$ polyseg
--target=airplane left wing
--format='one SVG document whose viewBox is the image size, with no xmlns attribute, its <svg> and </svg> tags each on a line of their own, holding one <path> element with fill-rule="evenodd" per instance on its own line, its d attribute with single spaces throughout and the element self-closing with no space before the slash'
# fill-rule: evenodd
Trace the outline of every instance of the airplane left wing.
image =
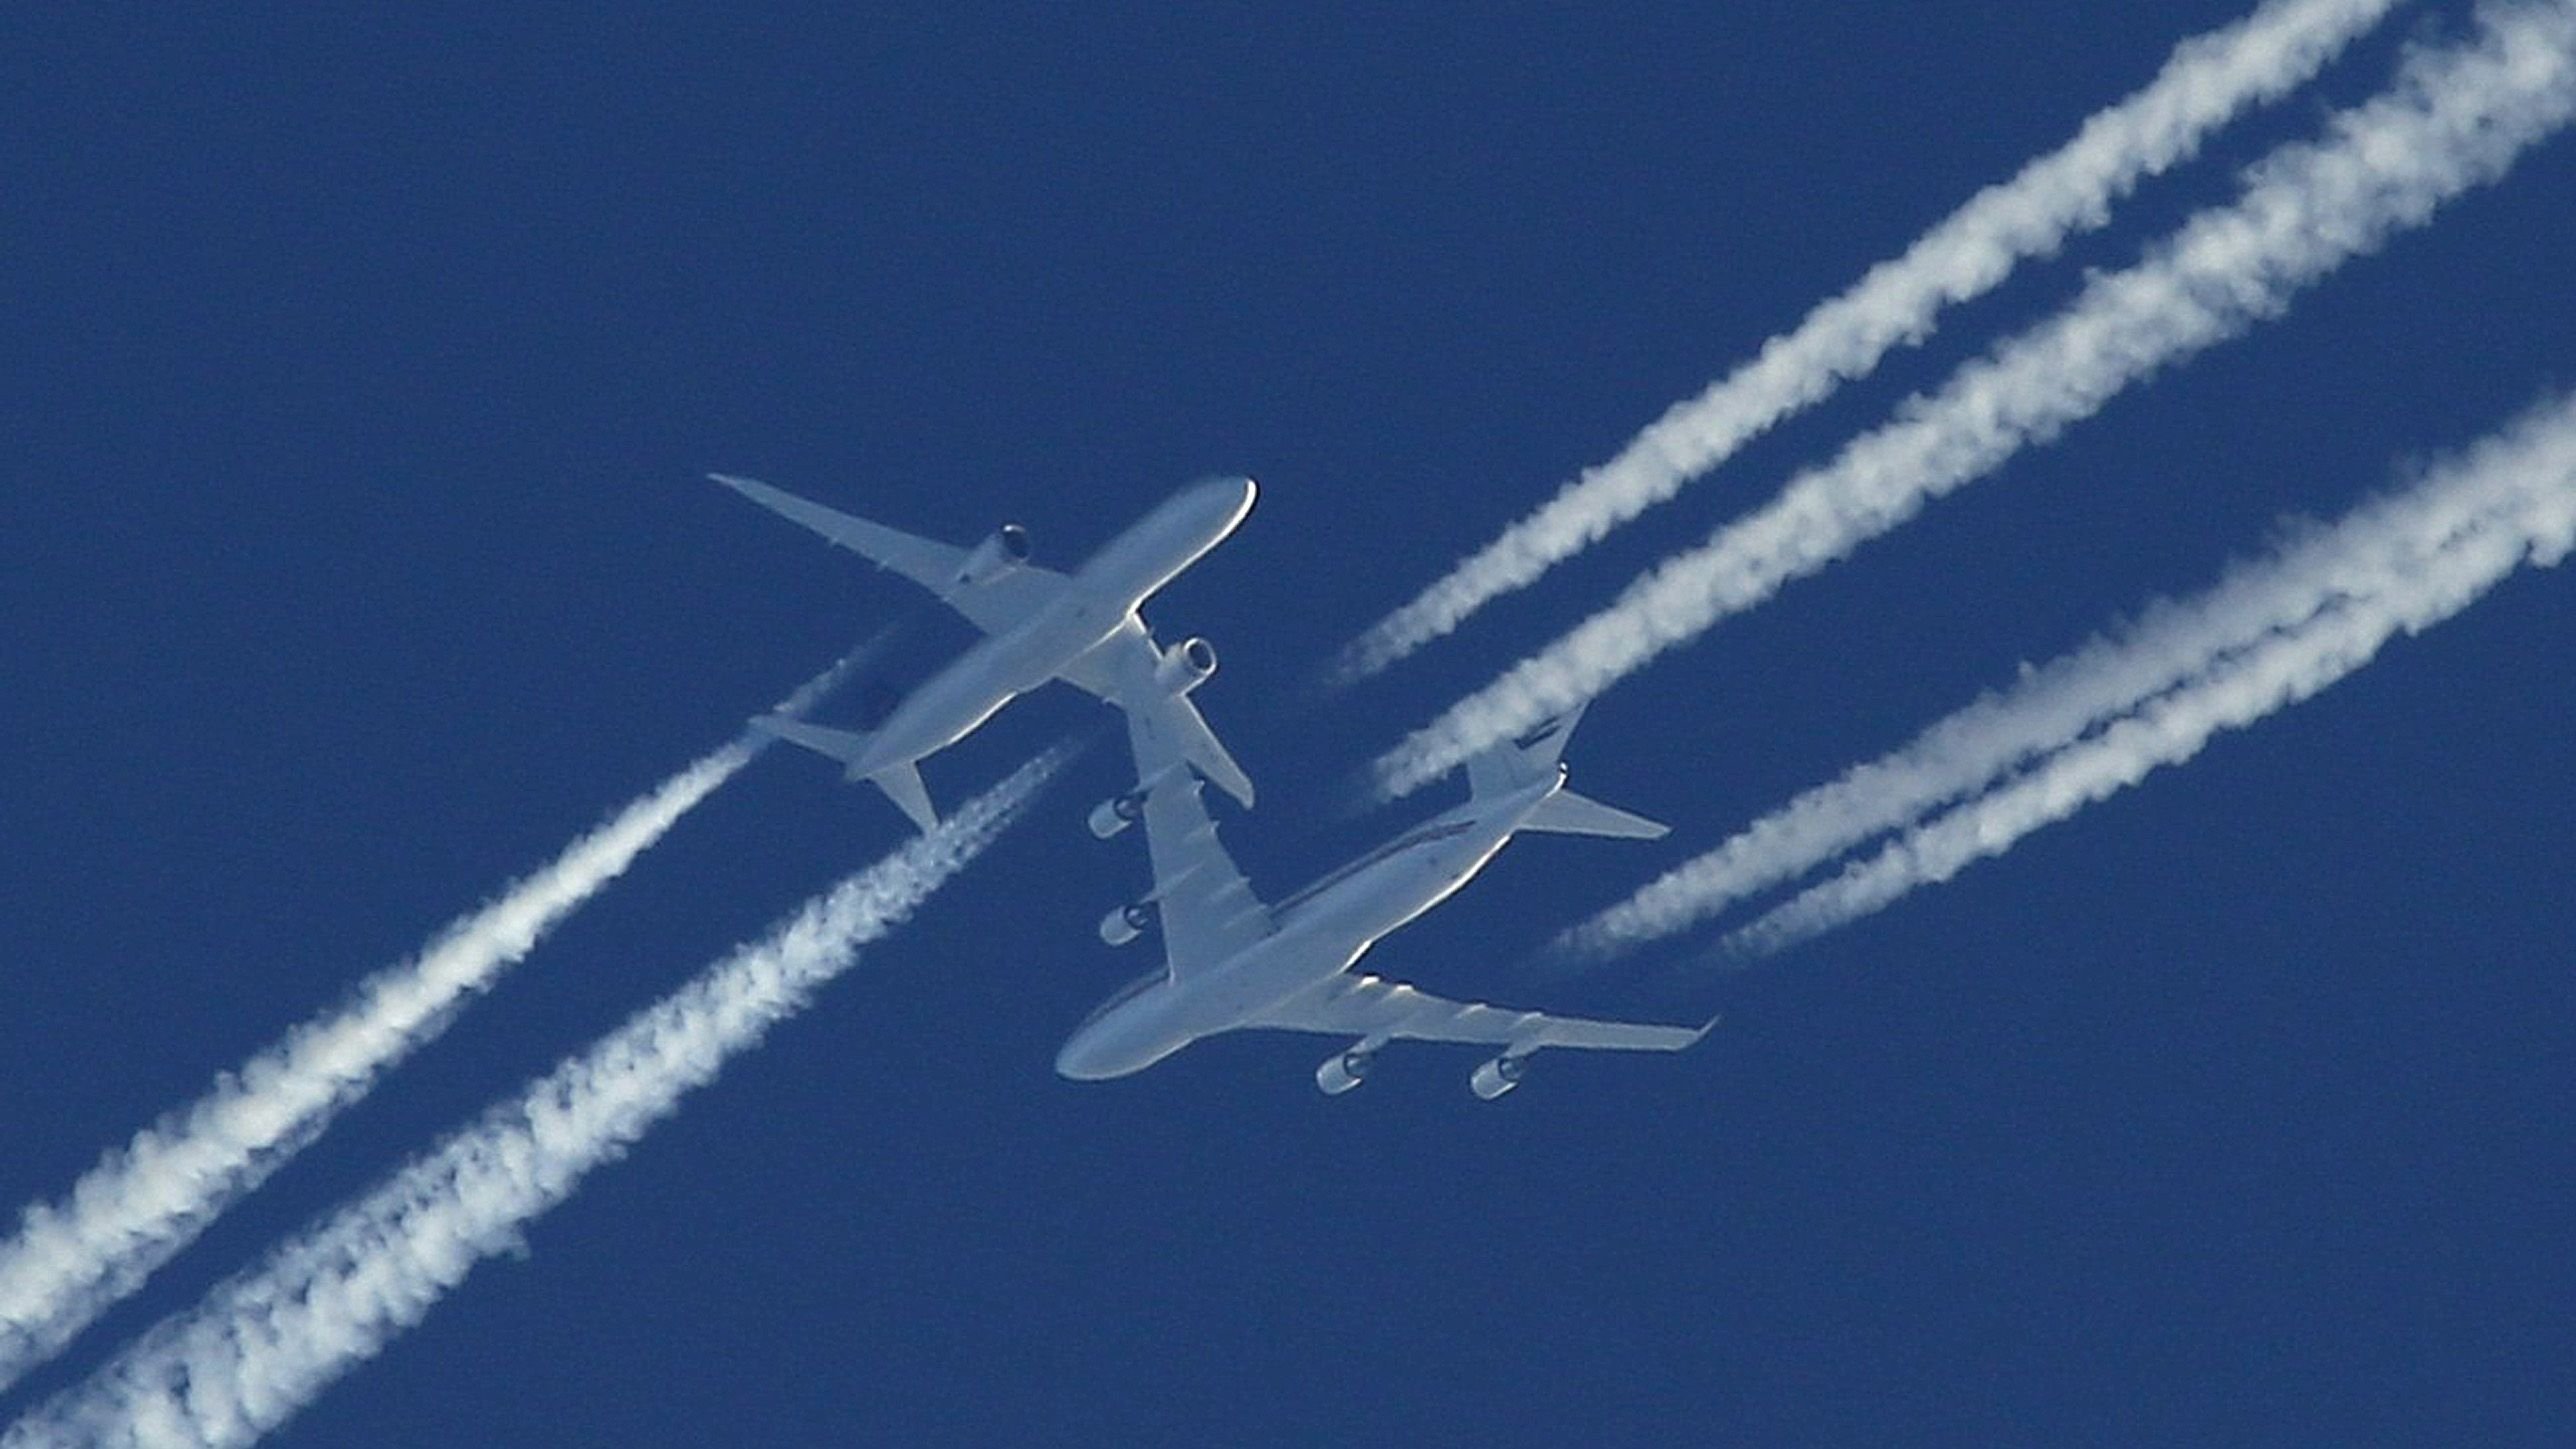
<svg viewBox="0 0 2576 1449">
<path fill-rule="evenodd" d="M 914 536 L 810 501 L 754 479 L 710 473 L 710 479 L 929 590 L 986 633 L 1004 633 L 1053 604 L 1071 584 L 1065 574 L 1021 563 L 982 581 L 969 577 L 976 552 Z"/>
<path fill-rule="evenodd" d="M 1141 813 L 1153 875 L 1152 895 L 1164 936 L 1168 969 L 1176 981 L 1219 964 L 1271 934 L 1275 927 L 1269 909 L 1260 901 L 1218 837 L 1216 827 L 1199 797 L 1201 786 L 1164 722 L 1152 714 L 1131 710 L 1126 713 L 1142 789 Z"/>
<path fill-rule="evenodd" d="M 1403 1039 L 1495 1045 L 1521 1057 L 1544 1047 L 1615 1050 L 1677 1051 L 1697 1043 L 1713 1025 L 1692 1027 L 1601 1021 L 1454 1001 L 1366 973 L 1344 973 L 1315 990 L 1288 999 L 1251 1024 L 1261 1027 L 1384 1040 Z"/>
</svg>

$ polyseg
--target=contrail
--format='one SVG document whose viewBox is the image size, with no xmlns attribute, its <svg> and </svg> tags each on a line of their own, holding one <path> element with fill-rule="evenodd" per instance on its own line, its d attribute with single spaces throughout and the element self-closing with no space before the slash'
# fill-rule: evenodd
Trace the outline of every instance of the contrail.
<svg viewBox="0 0 2576 1449">
<path fill-rule="evenodd" d="M 882 861 L 815 898 L 757 943 L 745 946 L 391 1177 L 385 1184 L 273 1251 L 258 1269 L 219 1286 L 199 1308 L 160 1324 L 93 1377 L 0 1434 L 0 1449 L 63 1444 L 201 1446 L 246 1444 L 283 1423 L 339 1376 L 421 1318 L 483 1258 L 522 1247 L 521 1228 L 573 1192 L 588 1171 L 617 1157 L 699 1086 L 852 963 L 858 947 L 882 937 L 995 839 L 1062 759 L 1061 752 L 1041 757 Z"/>
<path fill-rule="evenodd" d="M 2468 519 L 2430 555 L 2385 560 L 2351 593 L 2297 628 L 2274 635 L 2004 785 L 1918 828 L 1727 937 L 1724 946 L 1739 958 L 1769 954 L 1876 910 L 1922 884 L 1944 881 L 1973 861 L 2000 854 L 2026 835 L 2133 784 L 2157 767 L 2187 761 L 2216 733 L 2245 725 L 2313 695 L 2362 667 L 2398 632 L 2413 634 L 2459 612 L 2525 563 L 2552 567 L 2576 547 L 2576 398 L 2539 411 L 2448 469 L 2433 486 L 2489 495 L 2491 505 Z"/>
<path fill-rule="evenodd" d="M 2104 225 L 2110 206 L 2146 179 L 2191 159 L 2209 135 L 2251 105 L 2276 98 L 2304 82 L 2386 15 L 2398 0 L 2275 0 L 2242 21 L 2183 41 L 2149 85 L 2088 119 L 2066 145 L 1973 197 L 1894 260 L 1877 265 L 1849 290 L 1815 307 L 1794 330 L 1767 341 L 1756 358 L 1663 415 L 1605 463 L 1592 468 L 1345 648 L 1332 673 L 1344 685 L 1374 675 L 1455 629 L 1486 602 L 1520 588 L 1714 468 L 1784 417 L 1823 400 L 1841 383 L 1865 376 L 1894 347 L 1922 342 L 1944 308 L 1991 291 L 2021 260 L 2050 255 L 2071 235 Z"/>
<path fill-rule="evenodd" d="M 2530 423 L 2464 465 L 2437 470 L 2415 488 L 2369 503 L 2332 528 L 2305 529 L 2267 560 L 2234 569 L 2217 587 L 2185 603 L 2161 603 L 2119 634 L 2089 643 L 1939 722 L 1906 746 L 1799 797 L 1561 936 L 1557 953 L 1599 959 L 1694 927 L 1762 889 L 1788 881 L 2070 745 L 2168 692 L 2199 681 L 2227 661 L 2339 608 L 2358 607 L 2459 564 L 2463 549 L 2489 547 L 2495 529 L 2516 529 L 2536 490 L 2551 490 L 2576 457 L 2576 429 L 2563 409 L 2554 430 Z"/>
<path fill-rule="evenodd" d="M 1373 763 L 1373 786 L 1386 799 L 1412 792 L 1469 756 L 1601 691 L 1651 660 L 1909 518 L 1923 507 L 2095 411 L 2122 388 L 2284 309 L 2296 292 L 2480 183 L 2498 179 L 2524 150 L 2560 127 L 2576 108 L 2576 3 L 2553 1 L 2482 6 L 2479 36 L 2457 47 L 2411 51 L 2392 90 L 2333 119 L 2327 139 L 2283 148 L 2255 166 L 2237 203 L 2200 214 L 2135 268 L 2095 278 L 2065 313 L 2004 344 L 1822 467 L 1798 476 L 1776 500 L 1639 579 L 1612 605 L 1448 711 Z"/>
<path fill-rule="evenodd" d="M 169 1114 L 99 1160 L 60 1201 L 28 1205 L 15 1238 L 0 1246 L 0 1391 L 59 1351 L 89 1323 L 194 1240 L 210 1222 L 323 1132 L 338 1113 L 366 1094 L 380 1074 L 437 1035 L 468 997 L 491 986 L 569 913 L 619 876 L 678 820 L 755 756 L 768 737 L 753 735 L 718 749 L 631 803 L 487 905 L 453 923 L 415 958 L 362 981 L 347 1003 L 292 1030 L 284 1039 L 227 1074 L 194 1104 Z M 781 709 L 802 711 L 871 653 L 871 640 L 789 696 Z"/>
</svg>

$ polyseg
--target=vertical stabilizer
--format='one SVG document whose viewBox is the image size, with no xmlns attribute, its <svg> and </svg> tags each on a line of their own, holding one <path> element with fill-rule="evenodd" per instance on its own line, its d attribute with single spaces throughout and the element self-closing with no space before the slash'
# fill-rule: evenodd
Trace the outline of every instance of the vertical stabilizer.
<svg viewBox="0 0 2576 1449">
<path fill-rule="evenodd" d="M 1522 830 L 1635 839 L 1657 839 L 1669 832 L 1668 826 L 1563 788 L 1564 769 L 1562 759 L 1568 740 L 1587 706 L 1578 705 L 1519 736 L 1470 758 L 1466 764 L 1472 800 L 1512 794 L 1544 781 L 1558 785 L 1526 813 L 1517 827 Z"/>
<path fill-rule="evenodd" d="M 1567 741 L 1589 704 L 1580 704 L 1541 723 L 1519 737 L 1494 746 L 1468 759 L 1465 765 L 1472 799 L 1507 794 L 1556 775 Z"/>
</svg>

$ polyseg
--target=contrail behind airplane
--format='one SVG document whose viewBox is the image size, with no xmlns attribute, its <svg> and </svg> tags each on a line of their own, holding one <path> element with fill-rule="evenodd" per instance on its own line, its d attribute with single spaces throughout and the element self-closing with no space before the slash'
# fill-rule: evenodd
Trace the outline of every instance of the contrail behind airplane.
<svg viewBox="0 0 2576 1449">
<path fill-rule="evenodd" d="M 2576 546 L 2576 397 L 2544 408 L 2437 474 L 2430 488 L 2491 495 L 2494 502 L 2423 557 L 2389 559 L 2355 577 L 2352 591 L 2306 622 L 2218 663 L 2186 685 L 2045 760 L 2014 780 L 1899 837 L 1875 854 L 1726 937 L 1726 947 L 1737 956 L 1764 956 L 1877 910 L 1921 884 L 1940 882 L 1976 860 L 2000 854 L 2025 836 L 2139 781 L 2154 769 L 2188 760 L 2219 731 L 2238 728 L 2315 694 L 2365 665 L 2396 633 L 2416 633 L 2457 613 L 2524 564 L 2555 566 Z"/>
<path fill-rule="evenodd" d="M 2094 278 L 2070 308 L 1960 371 L 1935 395 L 1906 404 L 1894 421 L 1854 441 L 1831 463 L 1798 476 L 1774 501 L 1636 580 L 1615 603 L 1449 710 L 1373 763 L 1373 784 L 1384 799 L 1409 794 L 1470 755 L 1589 698 L 1725 618 L 1764 602 L 1788 581 L 1817 571 L 2033 444 L 2048 441 L 2131 384 L 2285 309 L 2295 293 L 2471 188 L 2501 176 L 2525 149 L 2560 128 L 2576 110 L 2576 4 L 2553 0 L 2482 7 L 2478 37 L 2459 46 L 2412 50 L 2390 92 L 2333 118 L 2326 139 L 2284 147 L 2254 166 L 2238 202 L 2199 214 L 2133 269 Z"/>
<path fill-rule="evenodd" d="M 2097 639 L 1944 719 L 1903 748 L 1809 791 L 1563 935 L 1560 953 L 1598 959 L 1695 927 L 1757 891 L 1794 878 L 2059 750 L 2281 634 L 2303 628 L 2331 610 L 2365 603 L 2457 564 L 2457 551 L 2480 545 L 2530 507 L 2533 491 L 2553 487 L 2548 446 L 2567 437 L 2524 429 L 2513 445 L 2493 444 L 2474 465 L 2438 469 L 2417 486 L 2365 505 L 2331 528 L 2304 528 L 2269 559 L 2234 569 L 2214 589 L 2182 603 L 2160 603 L 2115 636 Z"/>
<path fill-rule="evenodd" d="M 15 1238 L 0 1246 L 0 1390 L 59 1351 L 89 1323 L 194 1240 L 210 1222 L 323 1132 L 339 1112 L 363 1096 L 383 1072 L 438 1034 L 463 1002 L 517 963 L 563 918 L 619 876 L 678 820 L 755 756 L 767 739 L 749 734 L 701 759 L 630 804 L 568 847 L 556 860 L 450 926 L 415 958 L 362 981 L 347 1003 L 306 1023 L 214 1084 L 196 1103 L 171 1113 L 105 1155 L 57 1202 L 28 1205 Z M 781 711 L 802 712 L 862 662 L 876 644 L 857 648 L 784 700 Z"/>
<path fill-rule="evenodd" d="M 1347 647 L 1334 670 L 1342 684 L 1372 676 L 1454 629 L 1485 604 L 1524 585 L 1724 462 L 1748 440 L 1869 371 L 1894 347 L 1922 342 L 1943 309 L 1990 291 L 2023 259 L 2050 255 L 2071 235 L 2103 225 L 2110 205 L 2146 179 L 2191 159 L 2209 135 L 2251 105 L 2276 98 L 2309 79 L 2385 16 L 2398 0 L 2275 0 L 2242 21 L 2183 41 L 2149 85 L 2088 119 L 2069 143 L 1974 197 L 1893 260 L 1877 265 L 1849 290 L 1816 306 L 1796 328 L 1765 343 L 1756 358 L 1660 417 L 1607 462 L 1590 469 Z"/>
<path fill-rule="evenodd" d="M 419 1319 L 484 1258 L 520 1247 L 523 1226 L 571 1194 L 590 1170 L 618 1156 L 695 1089 L 852 963 L 857 948 L 884 935 L 994 840 L 1063 759 L 1058 752 L 1032 762 L 925 834 L 811 901 L 760 941 L 742 948 L 402 1170 L 378 1188 L 272 1252 L 259 1268 L 219 1286 L 199 1308 L 158 1325 L 84 1384 L 46 1404 L 0 1434 L 0 1449 L 30 1449 L 67 1443 L 200 1446 L 247 1444 L 283 1423 L 338 1377 Z"/>
</svg>

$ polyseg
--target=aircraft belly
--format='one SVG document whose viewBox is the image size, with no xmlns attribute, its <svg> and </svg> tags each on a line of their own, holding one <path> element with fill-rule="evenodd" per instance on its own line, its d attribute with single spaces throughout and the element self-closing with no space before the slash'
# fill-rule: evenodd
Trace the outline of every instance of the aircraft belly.
<svg viewBox="0 0 2576 1449">
<path fill-rule="evenodd" d="M 1081 569 L 1079 578 L 1103 594 L 1122 599 L 1121 615 L 1139 605 L 1229 535 L 1251 503 L 1248 494 L 1191 489 L 1162 506 L 1098 551 Z"/>
<path fill-rule="evenodd" d="M 1094 628 L 1097 609 L 1076 607 L 1055 618 L 1038 620 L 1021 630 L 984 641 L 917 690 L 898 707 L 878 733 L 879 752 L 915 760 L 951 745 L 981 726 L 1017 696 L 1041 686 L 1115 627 L 1116 618 Z"/>
</svg>

